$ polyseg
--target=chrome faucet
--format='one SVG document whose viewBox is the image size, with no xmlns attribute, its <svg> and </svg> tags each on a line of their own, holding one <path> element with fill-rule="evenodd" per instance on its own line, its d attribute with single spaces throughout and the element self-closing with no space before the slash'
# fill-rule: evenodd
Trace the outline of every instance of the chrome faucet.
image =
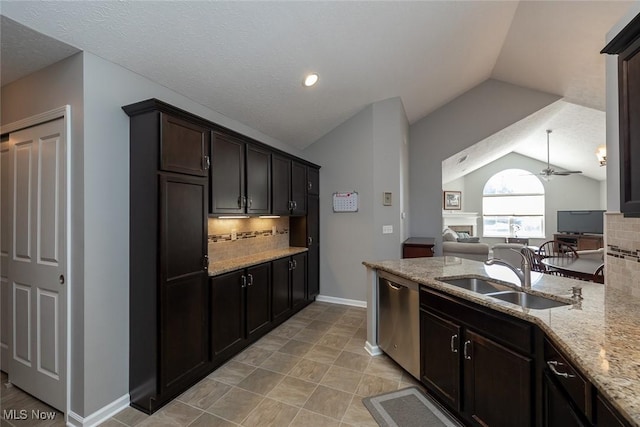
<svg viewBox="0 0 640 427">
<path fill-rule="evenodd" d="M 512 270 L 518 277 L 521 283 L 521 287 L 525 289 L 531 289 L 531 270 L 529 262 L 525 255 L 514 249 L 510 249 L 522 256 L 521 270 L 502 259 L 494 258 L 489 259 L 484 262 L 487 265 L 492 265 L 496 264 L 505 266 Z"/>
</svg>

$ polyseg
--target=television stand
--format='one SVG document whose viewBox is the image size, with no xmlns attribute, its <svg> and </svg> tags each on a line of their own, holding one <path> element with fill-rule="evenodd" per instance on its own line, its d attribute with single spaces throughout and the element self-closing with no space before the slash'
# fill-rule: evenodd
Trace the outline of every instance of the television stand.
<svg viewBox="0 0 640 427">
<path fill-rule="evenodd" d="M 599 249 L 604 247 L 603 239 L 603 235 L 595 234 L 582 234 L 562 233 L 554 234 L 554 240 L 561 241 L 570 245 L 576 250 L 594 250 Z"/>
</svg>

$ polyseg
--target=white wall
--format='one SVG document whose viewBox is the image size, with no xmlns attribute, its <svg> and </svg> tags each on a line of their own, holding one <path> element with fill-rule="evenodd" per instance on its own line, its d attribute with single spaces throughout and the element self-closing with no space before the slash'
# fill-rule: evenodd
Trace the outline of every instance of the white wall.
<svg viewBox="0 0 640 427">
<path fill-rule="evenodd" d="M 530 244 L 537 245 L 553 238 L 553 234 L 557 232 L 557 210 L 597 210 L 604 209 L 601 198 L 601 182 L 581 175 L 556 176 L 549 182 L 541 180 L 545 190 L 545 239 L 531 239 Z M 484 186 L 490 177 L 504 169 L 522 169 L 536 175 L 546 167 L 546 163 L 515 153 L 510 153 L 495 161 L 463 177 L 465 190 L 463 194 L 463 201 L 466 207 L 470 211 L 482 214 L 482 194 Z M 482 237 L 482 220 L 479 219 L 479 235 L 483 241 L 491 244 L 504 242 L 504 238 L 488 238 Z"/>
<path fill-rule="evenodd" d="M 322 166 L 320 173 L 320 217 L 321 239 L 320 291 L 322 295 L 361 301 L 366 301 L 366 271 L 361 263 L 366 260 L 399 258 L 403 223 L 400 219 L 402 208 L 407 206 L 406 193 L 406 153 L 403 149 L 407 134 L 408 125 L 402 104 L 397 97 L 370 105 L 307 148 L 305 152 L 309 160 Z M 332 193 L 342 191 L 357 191 L 359 195 L 359 211 L 355 213 L 334 213 L 332 209 Z M 394 200 L 392 207 L 382 206 L 382 195 L 383 191 L 392 191 Z M 394 234 L 382 235 L 382 228 L 385 224 L 394 226 Z"/>
<path fill-rule="evenodd" d="M 437 238 L 436 253 L 441 253 L 442 211 L 442 172 L 441 161 L 520 120 L 559 99 L 558 96 L 536 91 L 490 79 L 484 82 L 410 126 L 409 134 L 410 166 L 410 233 L 415 236 L 429 236 Z"/>
</svg>

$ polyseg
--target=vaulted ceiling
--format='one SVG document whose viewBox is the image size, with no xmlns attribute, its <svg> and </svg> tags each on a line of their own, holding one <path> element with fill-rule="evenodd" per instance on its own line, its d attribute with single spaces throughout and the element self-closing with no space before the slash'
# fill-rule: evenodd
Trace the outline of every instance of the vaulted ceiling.
<svg viewBox="0 0 640 427">
<path fill-rule="evenodd" d="M 233 119 L 293 146 L 304 148 L 370 103 L 395 96 L 401 97 L 411 124 L 490 77 L 495 79 L 563 96 L 565 101 L 595 111 L 605 110 L 604 59 L 599 53 L 608 30 L 623 16 L 633 1 L 389 1 L 385 2 L 277 1 L 183 1 L 31 2 L 2 0 L 2 22 L 2 81 L 3 85 L 82 49 L 147 77 Z M 302 87 L 303 76 L 311 70 L 320 74 L 319 84 L 311 88 Z M 594 130 L 599 144 L 604 142 L 604 115 L 601 130 Z"/>
</svg>

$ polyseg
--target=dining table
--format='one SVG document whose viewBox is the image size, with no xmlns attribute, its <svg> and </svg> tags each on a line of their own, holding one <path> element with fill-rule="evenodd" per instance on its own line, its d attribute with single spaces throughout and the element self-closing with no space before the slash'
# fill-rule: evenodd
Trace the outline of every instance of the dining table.
<svg viewBox="0 0 640 427">
<path fill-rule="evenodd" d="M 595 271 L 603 264 L 603 260 L 575 257 L 548 257 L 542 259 L 541 262 L 551 269 L 556 270 L 563 275 L 585 280 L 593 280 Z"/>
</svg>

